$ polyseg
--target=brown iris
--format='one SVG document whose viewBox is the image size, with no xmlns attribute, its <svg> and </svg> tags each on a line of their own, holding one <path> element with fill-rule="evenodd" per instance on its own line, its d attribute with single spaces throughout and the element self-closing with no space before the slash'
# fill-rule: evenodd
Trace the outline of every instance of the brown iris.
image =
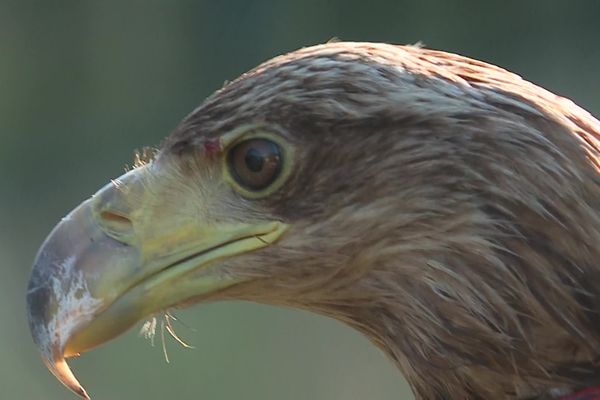
<svg viewBox="0 0 600 400">
<path fill-rule="evenodd" d="M 264 189 L 274 182 L 281 172 L 282 158 L 282 153 L 280 147 L 274 142 L 270 140 L 261 138 L 253 138 L 242 142 L 236 145 L 230 151 L 228 155 L 228 161 L 232 175 L 237 182 L 242 186 L 251 190 L 259 190 Z"/>
</svg>

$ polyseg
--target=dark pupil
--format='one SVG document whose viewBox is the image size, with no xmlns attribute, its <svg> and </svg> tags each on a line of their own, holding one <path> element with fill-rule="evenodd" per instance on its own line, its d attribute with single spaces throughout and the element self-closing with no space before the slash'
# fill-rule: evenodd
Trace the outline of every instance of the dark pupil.
<svg viewBox="0 0 600 400">
<path fill-rule="evenodd" d="M 246 165 L 250 171 L 255 172 L 260 172 L 263 168 L 265 160 L 264 156 L 262 155 L 260 151 L 255 148 L 250 148 L 247 152 L 245 156 L 245 161 Z"/>
</svg>

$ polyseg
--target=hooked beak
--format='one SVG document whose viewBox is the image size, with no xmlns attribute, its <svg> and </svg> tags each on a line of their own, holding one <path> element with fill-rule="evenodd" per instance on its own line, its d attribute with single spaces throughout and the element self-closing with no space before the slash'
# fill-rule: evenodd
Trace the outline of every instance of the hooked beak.
<svg viewBox="0 0 600 400">
<path fill-rule="evenodd" d="M 152 163 L 126 174 L 106 186 L 75 209 L 57 225 L 40 248 L 35 260 L 27 291 L 27 305 L 30 329 L 46 366 L 64 384 L 84 399 L 90 399 L 64 360 L 100 345 L 124 332 L 138 321 L 150 315 L 194 298 L 212 293 L 240 282 L 234 277 L 219 272 L 217 261 L 267 246 L 277 240 L 287 228 L 285 224 L 275 221 L 245 223 L 241 222 L 225 222 L 207 219 L 202 221 L 190 220 L 189 214 L 182 213 L 169 197 L 165 178 Z"/>
</svg>

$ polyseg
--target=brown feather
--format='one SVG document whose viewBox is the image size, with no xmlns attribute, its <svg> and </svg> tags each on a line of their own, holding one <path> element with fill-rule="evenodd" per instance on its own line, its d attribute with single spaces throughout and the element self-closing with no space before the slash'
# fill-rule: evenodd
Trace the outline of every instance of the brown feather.
<svg viewBox="0 0 600 400">
<path fill-rule="evenodd" d="M 456 55 L 419 48 L 365 43 L 331 43 L 300 50 L 267 62 L 225 86 L 191 114 L 166 141 L 160 156 L 180 156 L 209 137 L 215 137 L 245 123 L 261 124 L 287 138 L 299 152 L 290 178 L 280 190 L 266 199 L 247 201 L 257 215 L 271 215 L 292 224 L 292 229 L 277 245 L 227 262 L 228 273 L 244 276 L 250 280 L 218 295 L 303 308 L 334 317 L 363 332 L 394 361 L 410 383 L 418 399 L 493 399 L 546 398 L 592 384 L 600 384 L 600 123 L 578 106 L 495 66 Z"/>
</svg>

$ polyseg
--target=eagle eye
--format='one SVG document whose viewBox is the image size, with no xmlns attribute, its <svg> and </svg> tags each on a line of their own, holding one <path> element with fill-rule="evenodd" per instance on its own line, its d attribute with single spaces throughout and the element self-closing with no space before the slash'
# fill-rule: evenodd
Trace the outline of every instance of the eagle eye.
<svg viewBox="0 0 600 400">
<path fill-rule="evenodd" d="M 282 151 L 279 145 L 271 140 L 263 138 L 252 138 L 241 142 L 235 145 L 228 153 L 228 163 L 232 176 L 239 185 L 249 190 L 256 191 L 264 189 L 273 183 L 281 173 L 283 160 Z"/>
</svg>

